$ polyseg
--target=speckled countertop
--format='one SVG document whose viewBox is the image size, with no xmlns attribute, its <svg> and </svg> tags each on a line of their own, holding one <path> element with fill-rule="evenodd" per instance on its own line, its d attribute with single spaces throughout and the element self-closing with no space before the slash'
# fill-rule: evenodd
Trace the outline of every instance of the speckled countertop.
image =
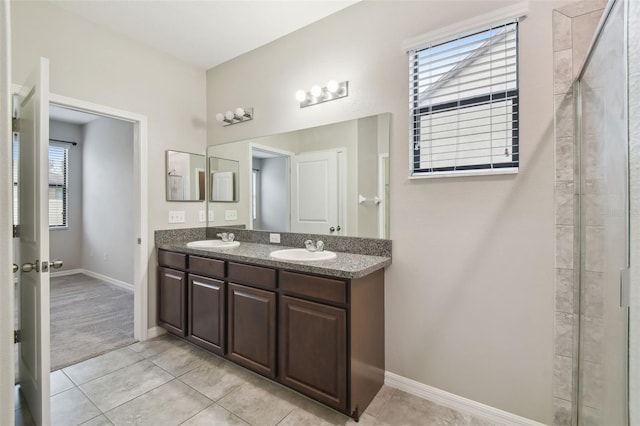
<svg viewBox="0 0 640 426">
<path fill-rule="evenodd" d="M 292 271 L 317 274 L 349 279 L 360 278 L 391 264 L 391 258 L 387 257 L 337 252 L 335 259 L 323 261 L 303 262 L 277 260 L 269 256 L 274 251 L 294 247 L 285 247 L 278 245 L 262 244 L 245 242 L 241 242 L 239 247 L 228 249 L 198 249 L 186 247 L 187 241 L 176 241 L 157 245 L 158 248 L 182 253 L 233 261 L 249 263 Z"/>
</svg>

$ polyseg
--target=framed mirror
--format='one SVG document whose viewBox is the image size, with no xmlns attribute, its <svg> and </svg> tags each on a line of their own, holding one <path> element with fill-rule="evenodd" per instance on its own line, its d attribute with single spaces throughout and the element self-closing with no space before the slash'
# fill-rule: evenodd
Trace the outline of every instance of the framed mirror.
<svg viewBox="0 0 640 426">
<path fill-rule="evenodd" d="M 209 201 L 214 202 L 238 202 L 239 196 L 238 184 L 239 176 L 239 162 L 223 158 L 213 157 L 209 157 L 210 194 Z"/>
<path fill-rule="evenodd" d="M 170 150 L 166 150 L 166 201 L 205 201 L 206 184 L 205 156 L 191 153 Z"/>
<path fill-rule="evenodd" d="M 240 178 L 236 186 L 239 196 L 238 203 L 233 208 L 237 214 L 227 215 L 228 205 L 212 203 L 208 206 L 215 220 L 208 222 L 208 226 L 243 226 L 248 229 L 276 232 L 292 232 L 375 238 L 389 238 L 389 153 L 390 113 L 377 115 L 269 136 L 209 146 L 207 156 L 232 160 L 237 166 Z"/>
</svg>

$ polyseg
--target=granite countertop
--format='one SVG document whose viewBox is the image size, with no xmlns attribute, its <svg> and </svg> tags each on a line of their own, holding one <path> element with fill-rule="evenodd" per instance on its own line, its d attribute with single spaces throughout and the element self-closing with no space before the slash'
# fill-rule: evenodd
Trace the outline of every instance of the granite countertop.
<svg viewBox="0 0 640 426">
<path fill-rule="evenodd" d="M 157 245 L 157 248 L 182 253 L 226 260 L 250 263 L 258 265 L 272 267 L 292 271 L 325 275 L 348 279 L 354 279 L 362 277 L 391 264 L 391 257 L 386 257 L 337 252 L 335 259 L 323 261 L 304 262 L 277 260 L 270 257 L 270 253 L 277 250 L 292 248 L 276 245 L 241 242 L 237 248 L 216 249 L 188 248 L 186 245 L 188 241 L 179 241 Z"/>
</svg>

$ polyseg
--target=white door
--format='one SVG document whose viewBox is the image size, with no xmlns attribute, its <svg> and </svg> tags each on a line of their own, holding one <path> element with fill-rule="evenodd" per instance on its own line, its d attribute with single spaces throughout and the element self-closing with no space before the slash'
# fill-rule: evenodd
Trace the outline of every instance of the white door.
<svg viewBox="0 0 640 426">
<path fill-rule="evenodd" d="M 339 222 L 338 181 L 338 169 L 337 152 L 333 150 L 310 152 L 291 157 L 291 232 L 319 234 L 339 234 L 340 226 Z"/>
<path fill-rule="evenodd" d="M 41 425 L 49 424 L 50 411 L 49 400 L 50 385 L 49 272 L 48 186 L 49 92 L 49 64 L 47 59 L 41 58 L 38 66 L 23 85 L 18 95 L 19 108 L 18 117 L 19 144 L 20 148 L 19 159 L 19 201 L 20 221 L 19 258 L 22 262 L 20 277 L 20 314 L 21 340 L 19 354 L 19 381 L 21 390 L 36 424 Z"/>
</svg>

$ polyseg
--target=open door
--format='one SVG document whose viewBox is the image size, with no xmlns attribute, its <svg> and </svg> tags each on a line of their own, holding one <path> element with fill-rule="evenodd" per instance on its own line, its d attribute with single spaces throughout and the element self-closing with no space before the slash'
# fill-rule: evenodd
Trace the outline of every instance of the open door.
<svg viewBox="0 0 640 426">
<path fill-rule="evenodd" d="M 39 425 L 46 425 L 50 423 L 50 359 L 49 264 L 48 191 L 49 87 L 49 63 L 47 59 L 40 58 L 39 64 L 22 86 L 18 95 L 18 124 L 17 128 L 20 149 L 19 154 L 19 258 L 22 262 L 20 276 L 20 322 L 19 379 L 20 387 L 35 422 Z"/>
<path fill-rule="evenodd" d="M 340 235 L 341 227 L 339 221 L 339 194 L 338 161 L 337 151 L 333 150 L 307 152 L 291 157 L 291 232 L 318 234 L 325 234 Z"/>
</svg>

